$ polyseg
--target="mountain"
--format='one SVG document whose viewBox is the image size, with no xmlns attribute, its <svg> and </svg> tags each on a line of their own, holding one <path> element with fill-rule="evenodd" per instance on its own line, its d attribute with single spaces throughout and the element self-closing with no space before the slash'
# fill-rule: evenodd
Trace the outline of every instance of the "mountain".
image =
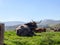
<svg viewBox="0 0 60 45">
<path fill-rule="evenodd" d="M 24 22 L 16 21 L 11 21 L 9 22 L 4 22 L 5 24 L 5 26 L 12 26 L 20 24 L 24 24 Z"/>
<path fill-rule="evenodd" d="M 39 24 L 46 25 L 51 25 L 52 23 L 52 25 L 60 23 L 60 20 L 52 20 L 48 19 L 46 20 L 41 20 L 43 21 Z"/>
<path fill-rule="evenodd" d="M 26 22 L 16 21 L 10 21 L 8 22 L 3 22 L 5 25 L 5 30 L 14 30 L 17 26 L 25 23 Z"/>
<path fill-rule="evenodd" d="M 45 19 L 47 20 L 42 20 L 40 24 L 38 24 L 38 27 L 48 27 L 52 26 L 56 24 L 60 24 L 60 20 L 55 20 Z M 5 29 L 8 30 L 13 30 L 19 25 L 26 23 L 26 22 L 16 21 L 13 21 L 9 22 L 4 22 L 5 24 Z M 29 22 L 27 22 L 27 23 L 28 23 Z"/>
<path fill-rule="evenodd" d="M 43 19 L 39 25 L 52 25 L 60 23 L 60 20 L 55 20 L 45 19 L 44 21 Z M 26 23 L 25 22 L 17 21 L 10 21 L 8 22 L 4 22 L 5 24 L 5 26 L 12 26 L 22 24 Z M 27 23 L 28 23 L 28 22 L 27 21 Z"/>
<path fill-rule="evenodd" d="M 40 24 L 38 24 L 39 28 L 40 26 L 45 27 L 52 26 L 56 24 L 59 24 L 60 22 L 60 20 L 55 20 L 45 19 L 47 20 L 42 20 Z"/>
</svg>

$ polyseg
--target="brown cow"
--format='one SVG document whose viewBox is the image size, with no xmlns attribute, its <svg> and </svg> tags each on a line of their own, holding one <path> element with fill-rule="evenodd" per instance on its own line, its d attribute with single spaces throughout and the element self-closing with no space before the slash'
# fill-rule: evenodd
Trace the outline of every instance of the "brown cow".
<svg viewBox="0 0 60 45">
<path fill-rule="evenodd" d="M 46 28 L 37 28 L 36 27 L 35 32 L 39 33 L 44 32 L 46 32 Z"/>
</svg>

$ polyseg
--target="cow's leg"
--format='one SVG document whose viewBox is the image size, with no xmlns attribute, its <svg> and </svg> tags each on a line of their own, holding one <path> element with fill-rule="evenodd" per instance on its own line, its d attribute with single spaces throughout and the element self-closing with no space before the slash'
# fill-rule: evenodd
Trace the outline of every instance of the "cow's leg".
<svg viewBox="0 0 60 45">
<path fill-rule="evenodd" d="M 19 30 L 17 30 L 16 34 L 19 35 Z"/>
</svg>

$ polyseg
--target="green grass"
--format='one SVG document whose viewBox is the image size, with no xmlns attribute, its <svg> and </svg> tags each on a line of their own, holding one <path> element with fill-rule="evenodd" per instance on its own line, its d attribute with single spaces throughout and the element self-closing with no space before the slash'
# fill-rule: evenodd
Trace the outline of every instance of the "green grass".
<svg viewBox="0 0 60 45">
<path fill-rule="evenodd" d="M 17 36 L 15 31 L 7 31 L 3 34 L 5 35 L 4 38 L 4 43 L 8 45 L 60 45 L 60 32 L 46 32 L 40 33 L 36 33 L 37 36 L 29 37 L 25 37 Z"/>
</svg>

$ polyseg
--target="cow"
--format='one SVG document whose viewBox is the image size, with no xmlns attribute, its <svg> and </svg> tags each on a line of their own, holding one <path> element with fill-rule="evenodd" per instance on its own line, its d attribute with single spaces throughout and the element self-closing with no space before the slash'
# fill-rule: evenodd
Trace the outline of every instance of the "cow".
<svg viewBox="0 0 60 45">
<path fill-rule="evenodd" d="M 20 36 L 31 36 L 35 35 L 33 30 L 36 28 L 37 28 L 37 23 L 35 22 L 30 22 L 28 23 L 27 23 L 17 27 L 16 30 L 16 34 Z"/>
<path fill-rule="evenodd" d="M 36 28 L 35 31 L 37 33 L 46 32 L 46 28 Z"/>
</svg>

